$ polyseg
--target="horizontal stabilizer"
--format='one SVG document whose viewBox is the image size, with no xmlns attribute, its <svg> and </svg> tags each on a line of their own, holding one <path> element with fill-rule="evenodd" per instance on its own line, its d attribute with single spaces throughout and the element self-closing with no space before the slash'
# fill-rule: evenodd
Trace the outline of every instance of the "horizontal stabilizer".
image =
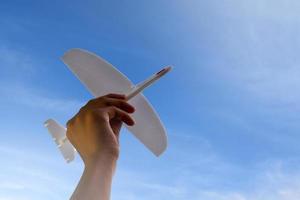
<svg viewBox="0 0 300 200">
<path fill-rule="evenodd" d="M 59 124 L 54 120 L 52 119 L 48 119 L 44 124 L 46 128 L 47 128 L 53 139 L 57 145 L 64 158 L 68 163 L 75 159 L 75 149 L 67 138 L 66 135 L 66 128 Z"/>
</svg>

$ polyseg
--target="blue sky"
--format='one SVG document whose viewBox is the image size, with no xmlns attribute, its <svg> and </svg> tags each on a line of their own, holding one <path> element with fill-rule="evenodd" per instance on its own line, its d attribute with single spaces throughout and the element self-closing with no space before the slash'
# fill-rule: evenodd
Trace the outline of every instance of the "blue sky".
<svg viewBox="0 0 300 200">
<path fill-rule="evenodd" d="M 112 199 L 119 200 L 153 199 L 240 200 L 300 200 L 300 114 L 300 79 L 300 58 L 297 54 L 300 50 L 300 2 L 296 0 L 277 0 L 181 1 L 177 0 L 171 1 L 94 1 L 0 1 L 0 136 L 0 200 L 68 199 L 77 183 L 83 168 L 80 158 L 70 165 L 65 163 L 43 125 L 44 120 L 52 117 L 64 124 L 91 96 L 59 59 L 67 49 L 76 47 L 83 48 L 101 55 L 125 74 L 134 82 L 139 82 L 166 65 L 174 65 L 174 70 L 158 83 L 144 92 L 159 113 L 168 131 L 169 145 L 167 150 L 158 160 L 128 132 L 123 129 L 121 139 L 121 155 L 113 184 Z"/>
</svg>

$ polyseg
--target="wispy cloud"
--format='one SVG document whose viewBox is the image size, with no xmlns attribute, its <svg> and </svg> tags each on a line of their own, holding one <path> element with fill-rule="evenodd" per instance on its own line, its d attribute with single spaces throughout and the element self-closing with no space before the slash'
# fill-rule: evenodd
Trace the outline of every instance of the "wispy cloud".
<svg viewBox="0 0 300 200">
<path fill-rule="evenodd" d="M 1 83 L 0 92 L 4 98 L 11 102 L 18 104 L 43 109 L 60 111 L 64 111 L 77 108 L 83 103 L 76 100 L 70 100 L 47 96 L 45 92 L 43 92 L 32 86 L 28 83 L 23 83 L 27 76 L 31 77 L 35 74 L 37 62 L 29 53 L 24 51 L 20 49 L 13 49 L 6 46 L 0 46 L 0 64 L 1 66 L 0 71 L 3 77 Z M 11 79 L 7 80 L 8 76 Z"/>
<path fill-rule="evenodd" d="M 72 110 L 76 110 L 84 104 L 78 100 L 74 99 L 64 99 L 53 95 L 51 96 L 46 92 L 31 84 L 30 81 L 23 81 L 35 75 L 37 67 L 37 59 L 34 59 L 30 52 L 27 52 L 19 48 L 14 49 L 10 47 L 2 45 L 0 48 L 0 77 L 3 76 L 1 80 L 0 93 L 2 97 L 2 101 L 6 99 L 8 102 L 25 106 L 42 109 L 63 112 Z"/>
<path fill-rule="evenodd" d="M 77 163 L 73 163 L 72 166 L 66 164 L 62 161 L 61 163 L 53 161 L 55 160 L 52 155 L 46 152 L 39 153 L 29 149 L 18 149 L 12 146 L 10 147 L 1 145 L 0 149 L 1 163 L 6 163 L 0 167 L 1 172 L 0 179 L 0 199 L 46 199 L 44 198 L 53 199 L 67 199 L 74 188 L 79 177 L 70 178 L 73 173 L 80 177 L 81 169 L 82 167 Z"/>
<path fill-rule="evenodd" d="M 82 101 L 76 100 L 59 98 L 55 97 L 51 97 L 35 88 L 29 87 L 30 86 L 27 87 L 23 85 L 17 84 L 6 84 L 2 84 L 0 88 L 0 92 L 4 98 L 12 103 L 40 109 L 56 111 L 61 112 L 79 110 L 77 109 L 84 105 Z"/>
<path fill-rule="evenodd" d="M 189 52 L 192 57 L 192 63 L 199 72 L 189 75 L 193 77 L 189 80 L 194 81 L 199 77 L 201 77 L 200 84 L 206 78 L 199 75 L 205 65 L 209 71 L 212 81 L 220 79 L 227 87 L 231 87 L 237 93 L 237 89 L 242 93 L 255 99 L 267 103 L 277 103 L 278 107 L 283 107 L 285 106 L 300 109 L 300 94 L 298 90 L 300 83 L 299 77 L 300 73 L 300 60 L 298 54 L 300 50 L 299 29 L 300 22 L 299 1 L 295 0 L 288 0 L 284 1 L 280 0 L 259 0 L 245 1 L 231 0 L 226 3 L 222 3 L 216 0 L 213 0 L 208 3 L 197 1 L 183 3 L 189 5 L 185 10 L 193 26 L 191 29 L 191 39 L 193 43 L 192 47 L 199 49 L 196 53 L 192 51 Z M 207 52 L 212 52 L 207 56 L 201 56 Z M 203 8 L 209 8 L 209 11 L 204 11 Z M 205 18 L 207 21 L 202 22 Z M 213 74 L 217 74 L 214 78 Z"/>
<path fill-rule="evenodd" d="M 84 105 L 81 101 L 73 99 L 68 99 L 58 98 L 53 96 L 51 97 L 44 92 L 40 91 L 35 88 L 18 84 L 11 84 L 5 83 L 0 86 L 0 93 L 2 94 L 3 98 L 2 100 L 6 99 L 8 102 L 29 107 L 38 109 L 49 110 L 58 112 L 75 111 L 79 109 L 80 107 Z"/>
<path fill-rule="evenodd" d="M 17 75 L 22 76 L 24 79 L 26 76 L 30 76 L 35 73 L 35 68 L 36 62 L 30 54 L 30 52 L 26 52 L 24 49 L 20 48 L 13 48 L 2 44 L 0 47 L 0 70 L 2 74 L 2 76 L 6 75 L 10 75 L 10 78 L 14 77 Z"/>
<path fill-rule="evenodd" d="M 256 0 L 247 2 L 233 1 L 232 8 L 237 11 L 229 14 L 230 10 L 225 10 L 223 14 L 229 16 L 226 26 L 222 25 L 222 35 L 220 35 L 223 44 L 221 48 L 223 56 L 221 63 L 217 70 L 224 74 L 224 77 L 242 89 L 247 90 L 253 94 L 257 95 L 256 97 L 266 100 L 268 103 L 276 101 L 284 104 L 291 103 L 297 104 L 299 109 L 300 92 L 296 92 L 300 85 L 299 74 L 300 76 L 300 62 L 298 54 L 296 53 L 300 51 L 298 38 L 300 21 L 299 20 L 299 2 L 294 0 L 282 1 L 272 1 L 266 0 L 260 1 Z"/>
<path fill-rule="evenodd" d="M 159 42 L 157 46 L 162 52 L 172 52 L 176 49 L 183 49 L 178 56 L 180 63 L 185 65 L 183 69 L 187 73 L 185 59 L 196 64 L 197 58 L 206 59 L 204 63 L 211 70 L 209 75 L 217 74 L 218 79 L 236 94 L 242 93 L 246 98 L 237 99 L 248 105 L 245 110 L 238 105 L 219 107 L 206 109 L 202 118 L 211 117 L 207 122 L 210 132 L 217 131 L 229 132 L 226 136 L 219 139 L 217 135 L 200 138 L 201 125 L 191 128 L 194 133 L 186 134 L 170 135 L 170 145 L 166 156 L 161 158 L 160 164 L 152 163 L 143 167 L 119 166 L 114 182 L 113 199 L 123 200 L 148 199 L 156 199 L 237 200 L 300 200 L 300 177 L 299 160 L 291 161 L 292 155 L 281 156 L 277 155 L 281 148 L 290 148 L 292 153 L 297 151 L 298 142 L 299 118 L 294 110 L 300 109 L 299 77 L 300 73 L 299 47 L 300 3 L 296 0 L 260 0 L 246 1 L 232 0 L 223 2 L 212 0 L 206 6 L 200 1 L 188 2 L 187 19 L 182 16 L 172 17 L 174 21 L 163 18 L 167 26 L 162 27 L 156 26 L 157 30 L 170 29 L 170 35 L 174 35 L 174 43 L 178 42 L 177 35 L 182 35 L 181 48 L 163 48 Z M 82 166 L 68 166 L 63 163 L 58 163 L 51 155 L 41 151 L 34 151 L 7 146 L 0 149 L 0 161 L 6 165 L 0 165 L 0 199 L 10 200 L 39 199 L 66 199 L 75 186 L 80 175 Z M 24 84 L 24 77 L 29 77 L 35 74 L 36 59 L 26 50 L 11 48 L 2 44 L 0 51 L 1 100 L 16 105 L 58 112 L 73 111 L 79 108 L 83 103 L 75 99 L 65 99 L 54 94 L 45 92 L 29 83 Z M 241 154 L 238 162 L 226 158 L 227 147 L 218 147 L 218 151 L 209 140 L 223 140 L 235 146 L 230 151 L 244 151 L 243 145 L 252 146 L 251 151 L 245 153 L 261 156 L 260 148 L 266 152 L 268 142 L 275 140 L 285 144 L 278 148 L 279 142 L 272 146 L 276 150 L 263 157 L 266 161 L 258 159 L 248 164 L 248 157 Z M 252 140 L 259 141 L 263 135 L 268 135 L 265 143 L 258 145 L 254 142 L 246 140 L 240 132 L 248 129 Z M 180 99 L 178 106 L 191 105 L 192 94 L 197 94 L 198 98 L 203 98 L 196 89 L 188 94 L 185 102 Z M 142 164 L 150 160 L 140 156 L 139 152 L 134 152 L 133 159 Z M 189 126 L 189 119 L 184 115 L 182 124 L 174 124 L 170 121 L 170 127 Z M 188 117 L 198 118 L 196 107 L 188 111 Z M 195 81 L 200 73 L 193 73 L 188 79 Z M 12 76 L 16 76 L 17 83 L 6 82 Z M 118 53 L 126 49 L 132 49 L 133 44 L 128 46 L 124 45 Z M 197 84 L 185 83 L 183 89 L 192 87 Z M 172 30 L 173 25 L 185 28 L 179 31 Z M 230 130 L 241 127 L 241 131 L 231 134 Z M 124 41 L 117 42 L 123 44 L 128 43 L 128 38 L 124 37 Z M 208 92 L 210 98 L 218 98 L 213 94 Z M 265 109 L 266 105 L 271 105 L 269 110 Z M 178 14 L 183 6 L 178 6 Z M 165 38 L 159 36 L 158 42 Z M 160 63 L 162 58 L 156 57 Z M 221 123 L 226 124 L 224 130 Z M 200 57 L 201 52 L 206 56 Z M 214 125 L 220 129 L 213 129 Z M 244 143 L 238 139 L 245 139 Z M 200 7 L 195 2 L 201 3 Z M 190 23 L 189 19 L 195 23 Z"/>
<path fill-rule="evenodd" d="M 113 189 L 113 199 L 127 200 L 144 199 L 165 199 L 169 198 L 180 200 L 190 198 L 202 200 L 276 200 L 298 200 L 300 193 L 300 172 L 293 166 L 297 166 L 298 161 L 290 161 L 272 160 L 255 164 L 252 169 L 224 160 L 212 147 L 207 140 L 197 137 L 196 142 L 193 136 L 176 134 L 170 136 L 176 138 L 176 146 L 171 149 L 171 155 L 176 155 L 173 163 L 170 159 L 167 172 L 163 167 L 157 174 L 147 173 L 147 170 L 135 171 L 129 170 L 125 168 L 118 168 L 118 170 Z M 48 154 L 39 153 L 13 147 L 1 146 L 0 151 L 1 158 L 7 167 L 2 166 L 0 170 L 5 173 L 1 174 L 0 191 L 6 191 L 0 195 L 0 199 L 39 199 L 46 196 L 55 199 L 65 199 L 71 192 L 74 188 L 81 173 L 81 167 L 68 166 L 63 163 L 59 164 Z M 163 181 L 158 176 L 169 177 L 169 179 Z M 77 178 L 68 181 L 71 175 L 76 175 Z M 15 193 L 22 194 L 23 198 L 19 197 Z"/>
<path fill-rule="evenodd" d="M 156 183 L 145 178 L 146 174 L 139 174 L 135 172 L 120 172 L 119 176 L 121 176 L 123 181 L 115 184 L 116 189 L 113 192 L 114 199 L 119 199 L 123 200 L 132 199 L 154 199 L 164 199 L 169 198 L 181 200 L 182 199 L 209 200 L 289 200 L 298 200 L 300 196 L 300 172 L 292 172 L 286 169 L 278 163 L 283 163 L 276 161 L 271 161 L 267 163 L 259 163 L 265 166 L 265 168 L 259 167 L 255 169 L 254 174 L 245 174 L 239 177 L 241 179 L 249 179 L 248 188 L 243 187 L 237 183 L 232 187 L 225 185 L 221 188 L 219 188 L 212 186 L 208 188 L 200 184 L 194 184 L 198 181 L 193 179 L 200 179 L 206 177 L 196 176 L 199 172 L 196 168 L 194 172 L 194 176 L 187 177 L 182 180 L 182 173 L 178 172 L 172 177 L 169 184 Z M 223 181 L 224 177 L 216 175 L 215 178 Z M 239 167 L 235 166 L 233 170 Z M 219 162 L 213 164 L 219 164 Z M 229 179 L 232 177 L 226 177 Z M 232 178 L 233 181 L 236 178 Z"/>
<path fill-rule="evenodd" d="M 177 200 L 185 199 L 206 200 L 293 200 L 299 199 L 300 183 L 300 170 L 299 166 L 300 160 L 295 158 L 276 159 L 272 157 L 249 164 L 237 162 L 233 160 L 226 160 L 207 140 L 185 134 L 170 134 L 171 147 L 168 150 L 167 166 L 162 165 L 156 172 L 152 170 L 138 168 L 132 169 L 124 167 L 119 168 L 114 181 L 113 192 L 113 199 L 127 200 L 132 199 L 167 199 L 171 198 Z M 152 163 L 153 167 L 155 168 L 155 163 Z"/>
</svg>

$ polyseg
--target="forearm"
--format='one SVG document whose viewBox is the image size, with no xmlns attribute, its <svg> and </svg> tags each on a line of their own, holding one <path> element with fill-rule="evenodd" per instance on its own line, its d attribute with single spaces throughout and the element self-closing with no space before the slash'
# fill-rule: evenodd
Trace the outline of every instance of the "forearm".
<svg viewBox="0 0 300 200">
<path fill-rule="evenodd" d="M 109 200 L 110 198 L 111 184 L 119 153 L 119 133 L 123 122 L 130 126 L 134 125 L 134 119 L 129 115 L 135 111 L 134 107 L 126 102 L 126 98 L 125 95 L 115 94 L 109 94 L 89 101 L 85 106 L 83 106 L 80 110 L 73 118 L 68 121 L 67 126 L 67 131 L 66 135 L 69 140 L 76 149 L 80 155 L 85 164 L 85 168 L 79 183 L 71 197 L 71 200 Z"/>
<path fill-rule="evenodd" d="M 87 199 L 92 200 L 110 200 L 110 193 L 111 189 L 112 179 L 116 165 L 116 159 L 109 157 L 104 157 L 94 162 L 90 163 L 86 165 L 82 176 L 79 183 L 74 192 L 70 200 L 83 200 Z"/>
</svg>

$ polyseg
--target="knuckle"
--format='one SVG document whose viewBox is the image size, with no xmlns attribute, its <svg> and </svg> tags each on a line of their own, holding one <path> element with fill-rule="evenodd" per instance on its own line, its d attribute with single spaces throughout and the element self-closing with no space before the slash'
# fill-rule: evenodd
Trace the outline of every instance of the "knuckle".
<svg viewBox="0 0 300 200">
<path fill-rule="evenodd" d="M 100 122 L 106 122 L 107 121 L 107 117 L 104 115 L 99 115 L 97 121 Z"/>
<path fill-rule="evenodd" d="M 105 95 L 104 96 L 104 97 L 108 97 L 113 96 L 113 93 L 109 93 Z"/>
<path fill-rule="evenodd" d="M 92 113 L 93 116 L 92 116 L 94 120 L 97 120 L 97 122 L 102 122 L 107 120 L 107 115 L 105 109 L 96 109 L 98 110 L 94 110 Z"/>
<path fill-rule="evenodd" d="M 107 96 L 103 96 L 98 98 L 100 100 L 102 100 L 106 101 L 110 98 Z"/>
<path fill-rule="evenodd" d="M 94 110 L 91 110 L 88 114 L 88 118 L 92 120 L 97 121 L 101 120 L 106 119 L 105 110 L 103 109 L 98 109 Z"/>
<path fill-rule="evenodd" d="M 68 120 L 66 124 L 67 129 L 71 128 L 72 126 L 73 128 L 74 122 L 74 118 L 73 118 L 69 120 Z"/>
<path fill-rule="evenodd" d="M 78 112 L 78 113 L 82 113 L 86 108 L 87 105 L 86 105 L 82 107 L 81 107 Z"/>
<path fill-rule="evenodd" d="M 110 111 L 111 110 L 115 110 L 117 108 L 113 105 L 111 105 L 105 108 L 107 109 L 104 110 Z"/>
<path fill-rule="evenodd" d="M 102 101 L 106 99 L 106 97 L 105 96 L 101 96 L 101 97 L 94 98 L 89 100 L 86 104 L 86 106 L 88 106 L 93 105 Z"/>
<path fill-rule="evenodd" d="M 66 125 L 67 129 L 72 129 L 77 125 L 79 120 L 80 120 L 81 116 L 75 115 L 74 117 L 67 121 Z"/>
<path fill-rule="evenodd" d="M 87 103 L 88 104 L 92 104 L 95 100 L 94 99 L 90 99 Z"/>
<path fill-rule="evenodd" d="M 94 99 L 92 99 L 88 101 L 84 107 L 87 106 L 91 105 L 97 100 Z"/>
</svg>

